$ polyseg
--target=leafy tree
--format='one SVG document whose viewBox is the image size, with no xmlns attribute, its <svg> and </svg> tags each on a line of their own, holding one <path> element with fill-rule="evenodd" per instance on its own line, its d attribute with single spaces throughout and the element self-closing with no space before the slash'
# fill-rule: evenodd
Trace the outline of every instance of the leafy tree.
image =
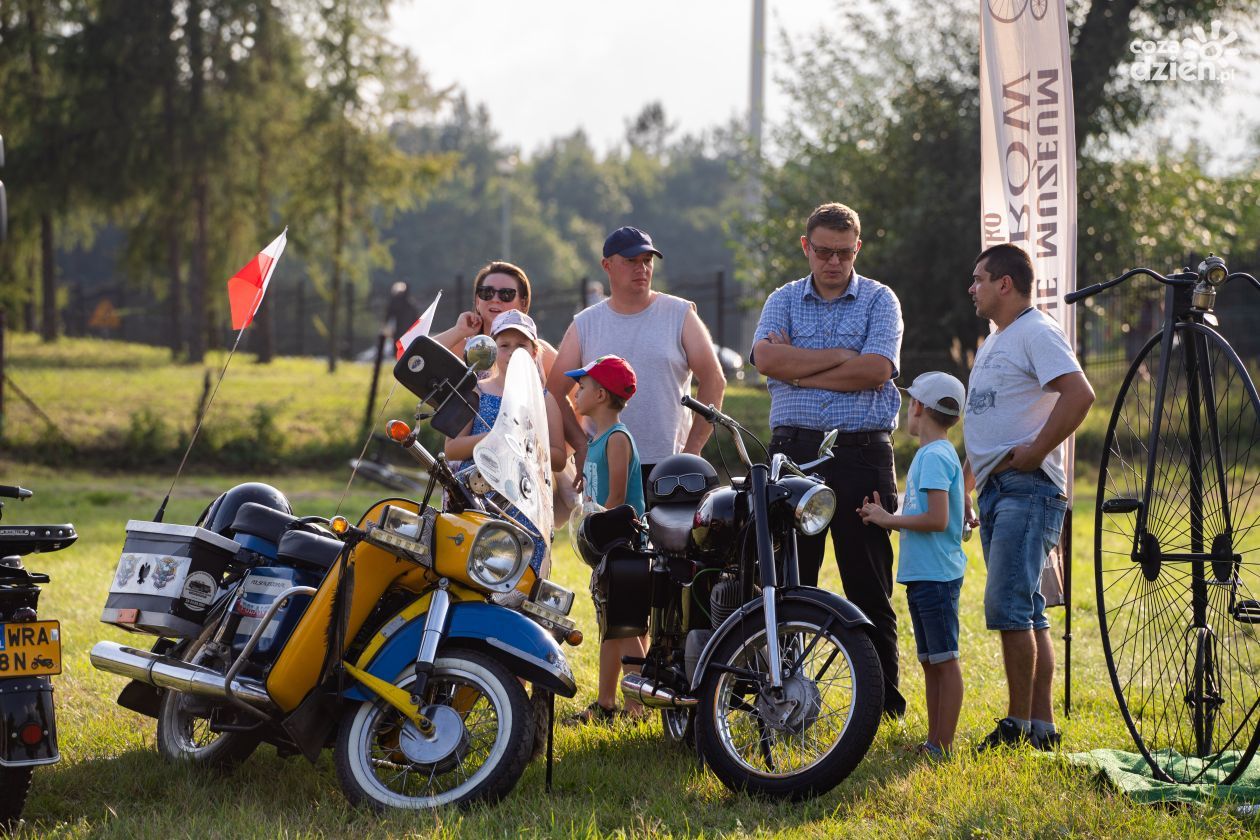
<svg viewBox="0 0 1260 840">
<path fill-rule="evenodd" d="M 308 58 L 315 95 L 305 123 L 310 157 L 305 177 L 299 182 L 291 207 L 309 223 L 297 244 L 311 259 L 312 279 L 327 301 L 328 367 L 335 371 L 342 334 L 343 287 L 347 283 L 365 284 L 369 267 L 391 265 L 390 253 L 378 234 L 381 226 L 389 223 L 395 211 L 411 206 L 445 167 L 438 158 L 412 156 L 399 149 L 390 132 L 391 125 L 437 105 L 413 56 L 389 42 L 383 32 L 388 19 L 389 0 L 324 0 L 302 20 L 302 27 L 313 34 Z"/>
</svg>

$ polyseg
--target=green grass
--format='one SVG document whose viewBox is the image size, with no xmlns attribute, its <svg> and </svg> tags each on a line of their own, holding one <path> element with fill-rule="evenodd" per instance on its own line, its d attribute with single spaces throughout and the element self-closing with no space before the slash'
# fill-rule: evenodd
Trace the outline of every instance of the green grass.
<svg viewBox="0 0 1260 840">
<path fill-rule="evenodd" d="M 1036 754 L 973 755 L 964 750 L 944 765 L 928 765 L 906 751 L 925 734 L 922 683 L 900 586 L 894 600 L 900 612 L 904 686 L 911 707 L 903 726 L 884 722 L 873 747 L 855 773 L 833 793 L 799 805 L 765 803 L 730 794 L 687 753 L 666 745 L 657 721 L 558 730 L 554 793 L 543 792 L 543 762 L 532 763 L 515 791 L 498 807 L 381 817 L 347 808 L 326 753 L 314 767 L 301 758 L 282 759 L 266 746 L 234 773 L 224 776 L 167 765 L 154 750 L 154 721 L 119 708 L 113 701 L 124 680 L 91 669 L 87 652 L 97 639 L 145 640 L 97 622 L 129 518 L 150 518 L 170 482 L 169 475 L 69 471 L 0 461 L 0 477 L 36 490 L 35 499 L 6 506 L 6 523 L 74 521 L 82 536 L 75 547 L 28 562 L 53 576 L 41 600 L 41 616 L 62 621 L 65 670 L 55 681 L 62 763 L 36 770 L 26 832 L 31 837 L 536 837 L 880 837 L 941 836 L 1219 837 L 1248 835 L 1255 827 L 1220 808 L 1171 809 L 1135 805 L 1083 772 Z M 1072 719 L 1064 721 L 1064 749 L 1132 748 L 1110 689 L 1097 632 L 1089 546 L 1092 500 L 1083 486 L 1077 505 Z M 981 601 L 985 571 L 974 539 L 963 600 L 962 650 L 967 696 L 959 733 L 962 742 L 979 740 L 1002 713 L 1005 691 L 997 638 L 983 628 Z M 556 578 L 579 593 L 575 612 L 588 640 L 570 654 L 581 687 L 576 699 L 558 704 L 561 715 L 593 700 L 597 654 L 593 613 L 585 588 L 589 570 L 574 558 L 563 535 L 557 541 Z M 344 475 L 293 473 L 268 479 L 290 494 L 299 513 L 332 513 L 343 491 Z M 252 475 L 200 476 L 181 481 L 168 512 L 168 521 L 190 521 L 216 492 Z M 382 493 L 370 486 L 354 486 L 341 508 L 353 518 Z M 829 560 L 823 584 L 836 589 L 838 576 Z M 1062 611 L 1051 615 L 1060 636 Z"/>
<path fill-rule="evenodd" d="M 64 673 L 55 679 L 62 763 L 37 770 L 27 811 L 29 837 L 425 837 L 544 836 L 811 837 L 1002 836 L 1219 837 L 1251 834 L 1255 827 L 1220 808 L 1181 810 L 1137 806 L 1078 770 L 1038 755 L 975 756 L 963 751 L 943 766 L 929 766 L 907 752 L 925 733 L 921 680 L 900 586 L 893 599 L 902 617 L 903 688 L 911 708 L 904 725 L 883 724 L 869 755 L 850 778 L 831 794 L 800 805 L 766 803 L 731 795 L 686 752 L 666 746 L 658 722 L 557 730 L 555 792 L 543 792 L 543 763 L 533 763 L 510 798 L 494 808 L 378 817 L 346 807 L 326 753 L 316 765 L 263 748 L 233 775 L 222 776 L 164 764 L 154 749 L 154 722 L 114 705 L 123 680 L 90 668 L 87 651 L 100 638 L 143 644 L 144 639 L 97 622 L 130 518 L 150 518 L 158 507 L 190 431 L 206 368 L 216 377 L 225 357 L 213 354 L 206 367 L 171 365 L 164 349 L 83 339 L 42 346 L 34 336 L 9 334 L 8 374 L 59 427 L 50 431 L 36 413 L 7 390 L 0 481 L 35 488 L 36 499 L 6 507 L 7 523 L 74 521 L 82 537 L 74 547 L 28 563 L 54 577 L 41 599 L 41 616 L 62 621 Z M 344 458 L 358 451 L 370 369 L 346 363 L 331 377 L 318 360 L 281 359 L 266 367 L 243 355 L 235 359 L 170 507 L 166 521 L 189 523 L 214 495 L 236 482 L 263 478 L 289 493 L 299 513 L 328 515 L 338 508 L 345 484 Z M 1072 718 L 1064 722 L 1066 750 L 1102 747 L 1133 749 L 1110 688 L 1098 635 L 1092 572 L 1092 481 L 1080 480 L 1077 495 Z M 984 568 L 974 539 L 963 601 L 962 648 L 967 697 L 958 735 L 963 742 L 980 739 L 1003 712 L 1005 691 L 998 640 L 982 626 Z M 575 559 L 562 533 L 556 544 L 555 577 L 579 593 L 575 613 L 589 640 L 570 654 L 581 692 L 558 708 L 561 715 L 593 700 L 598 647 L 585 566 Z M 730 387 L 724 408 L 767 440 L 767 406 L 763 390 Z M 359 483 L 340 506 L 353 519 L 385 491 Z M 1100 443 L 1111 401 L 1100 387 L 1100 399 L 1082 431 Z M 389 415 L 409 418 L 412 400 L 402 391 L 392 399 Z M 897 434 L 897 463 L 907 466 L 914 443 Z M 838 577 L 829 559 L 822 584 L 838 591 Z M 1056 635 L 1062 635 L 1062 611 L 1055 610 Z M 733 464 L 734 449 L 724 442 L 721 450 Z M 293 472 L 316 464 L 323 472 Z"/>
</svg>

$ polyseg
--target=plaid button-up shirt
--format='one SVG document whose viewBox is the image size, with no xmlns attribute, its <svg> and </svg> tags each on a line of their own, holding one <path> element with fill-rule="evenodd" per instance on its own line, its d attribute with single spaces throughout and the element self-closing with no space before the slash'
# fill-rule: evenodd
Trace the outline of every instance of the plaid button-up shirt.
<svg viewBox="0 0 1260 840">
<path fill-rule="evenodd" d="M 815 294 L 811 275 L 779 287 L 767 298 L 754 336 L 753 345 L 777 331 L 787 332 L 793 346 L 807 349 L 842 348 L 886 357 L 892 362 L 894 379 L 898 374 L 903 327 L 899 300 L 889 287 L 855 272 L 845 294 L 828 301 Z M 901 398 L 891 379 L 872 391 L 842 392 L 818 388 L 794 387 L 791 383 L 769 378 L 768 387 L 771 398 L 770 427 L 793 426 L 825 431 L 836 428 L 844 432 L 892 430 L 896 427 Z"/>
</svg>

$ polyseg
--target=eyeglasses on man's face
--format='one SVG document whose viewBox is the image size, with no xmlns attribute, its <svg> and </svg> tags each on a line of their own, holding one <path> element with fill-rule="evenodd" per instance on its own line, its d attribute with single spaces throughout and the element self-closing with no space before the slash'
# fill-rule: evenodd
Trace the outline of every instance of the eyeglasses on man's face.
<svg viewBox="0 0 1260 840">
<path fill-rule="evenodd" d="M 839 249 L 822 247 L 815 244 L 809 240 L 809 246 L 814 255 L 821 261 L 825 263 L 829 262 L 834 258 L 838 258 L 840 262 L 845 262 L 855 257 L 858 248 L 852 247 Z"/>
<path fill-rule="evenodd" d="M 505 303 L 512 302 L 518 294 L 518 290 L 514 288 L 497 288 L 486 286 L 481 286 L 476 291 L 477 297 L 484 301 L 491 301 L 497 296 L 500 301 Z"/>
</svg>

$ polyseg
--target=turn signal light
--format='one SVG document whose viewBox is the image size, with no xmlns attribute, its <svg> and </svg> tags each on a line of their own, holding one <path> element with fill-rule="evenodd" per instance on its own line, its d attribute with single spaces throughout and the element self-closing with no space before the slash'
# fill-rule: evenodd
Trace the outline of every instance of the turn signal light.
<svg viewBox="0 0 1260 840">
<path fill-rule="evenodd" d="M 391 439 L 397 442 L 402 442 L 411 434 L 411 430 L 405 422 L 398 420 L 392 420 L 387 423 L 386 429 L 387 434 Z"/>
<path fill-rule="evenodd" d="M 37 723 L 27 723 L 20 728 L 19 733 L 20 740 L 27 746 L 33 746 L 39 743 L 43 740 L 44 735 L 42 726 Z"/>
<path fill-rule="evenodd" d="M 567 634 L 566 641 L 573 646 L 579 646 L 583 640 L 583 635 L 581 631 L 577 629 L 574 629 Z"/>
<path fill-rule="evenodd" d="M 343 535 L 350 529 L 350 523 L 345 517 L 339 516 L 335 516 L 330 520 L 329 527 L 336 535 Z"/>
</svg>

